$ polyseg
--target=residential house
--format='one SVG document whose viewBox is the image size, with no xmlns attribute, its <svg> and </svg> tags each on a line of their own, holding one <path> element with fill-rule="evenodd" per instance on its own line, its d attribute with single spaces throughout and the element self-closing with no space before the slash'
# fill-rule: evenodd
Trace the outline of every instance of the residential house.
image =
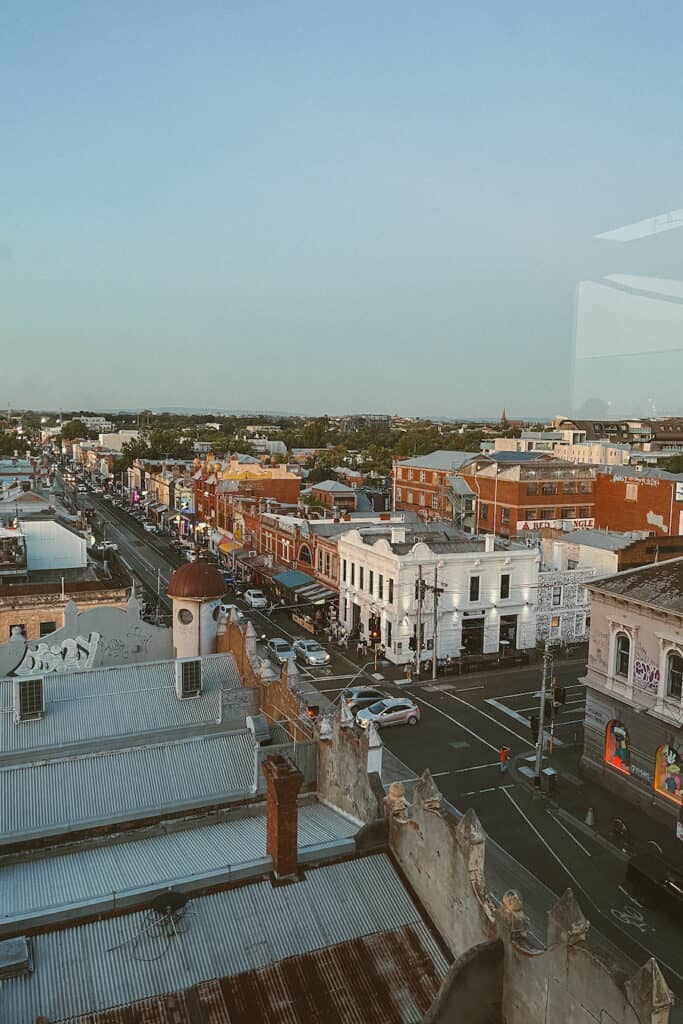
<svg viewBox="0 0 683 1024">
<path fill-rule="evenodd" d="M 331 509 L 352 512 L 357 510 L 357 496 L 355 492 L 355 487 L 333 480 L 328 480 L 312 485 L 310 489 L 311 501 Z"/>
</svg>

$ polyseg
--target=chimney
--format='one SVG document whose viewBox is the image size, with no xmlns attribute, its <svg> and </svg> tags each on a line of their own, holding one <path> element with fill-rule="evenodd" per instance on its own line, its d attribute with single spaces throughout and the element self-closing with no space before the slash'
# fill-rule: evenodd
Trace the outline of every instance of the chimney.
<svg viewBox="0 0 683 1024">
<path fill-rule="evenodd" d="M 272 857 L 276 879 L 291 878 L 296 877 L 298 853 L 298 818 L 297 797 L 303 781 L 303 775 L 289 759 L 281 755 L 273 755 L 263 761 L 262 768 L 267 788 L 267 823 L 266 852 Z"/>
<path fill-rule="evenodd" d="M 490 553 L 494 551 L 495 547 L 495 534 L 485 534 L 484 537 L 484 542 L 485 546 L 484 549 L 485 553 Z"/>
<path fill-rule="evenodd" d="M 406 533 L 405 528 L 401 527 L 392 527 L 391 532 L 391 543 L 396 544 L 405 543 L 406 539 Z"/>
</svg>

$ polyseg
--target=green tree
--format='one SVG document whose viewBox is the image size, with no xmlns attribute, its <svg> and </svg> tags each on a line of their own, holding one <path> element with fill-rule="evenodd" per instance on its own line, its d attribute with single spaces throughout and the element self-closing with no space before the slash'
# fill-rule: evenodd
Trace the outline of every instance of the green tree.
<svg viewBox="0 0 683 1024">
<path fill-rule="evenodd" d="M 667 459 L 663 460 L 659 464 L 660 468 L 673 473 L 683 473 L 683 455 L 674 455 Z"/>
<path fill-rule="evenodd" d="M 81 419 L 73 419 L 63 424 L 61 435 L 66 440 L 81 438 L 88 438 L 93 439 L 97 437 L 96 433 L 88 429 Z"/>
</svg>

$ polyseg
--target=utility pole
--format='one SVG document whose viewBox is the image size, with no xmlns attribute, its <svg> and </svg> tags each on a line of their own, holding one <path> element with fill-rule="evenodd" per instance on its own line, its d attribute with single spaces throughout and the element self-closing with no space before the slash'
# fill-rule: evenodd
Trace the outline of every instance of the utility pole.
<svg viewBox="0 0 683 1024">
<path fill-rule="evenodd" d="M 553 659 L 549 642 L 546 639 L 543 657 L 543 666 L 542 681 L 540 697 L 539 724 L 536 754 L 535 775 L 536 784 L 540 786 L 540 781 L 542 768 L 543 748 L 544 742 L 545 706 L 547 687 L 551 672 Z"/>
<path fill-rule="evenodd" d="M 438 663 L 438 603 L 440 595 L 444 592 L 444 588 L 438 586 L 438 566 L 435 566 L 434 573 L 434 583 L 432 587 L 426 587 L 433 592 L 434 610 L 433 650 L 432 663 L 432 679 L 437 679 Z"/>
<path fill-rule="evenodd" d="M 423 590 L 422 567 L 421 563 L 418 567 L 417 602 L 416 631 L 416 667 L 415 676 L 419 678 L 421 665 L 422 631 L 422 612 Z"/>
</svg>

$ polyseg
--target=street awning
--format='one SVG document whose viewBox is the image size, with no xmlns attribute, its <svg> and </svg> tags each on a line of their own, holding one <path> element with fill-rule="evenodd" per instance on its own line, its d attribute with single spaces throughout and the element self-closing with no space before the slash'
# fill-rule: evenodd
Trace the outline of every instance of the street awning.
<svg viewBox="0 0 683 1024">
<path fill-rule="evenodd" d="M 223 538 L 218 545 L 218 550 L 224 554 L 228 554 L 242 547 L 241 543 L 227 538 Z"/>
<path fill-rule="evenodd" d="M 281 573 L 273 577 L 273 581 L 283 587 L 290 590 L 295 590 L 301 587 L 309 586 L 316 583 L 312 577 L 300 571 L 292 569 Z"/>
<path fill-rule="evenodd" d="M 314 582 L 306 586 L 294 588 L 294 592 L 300 601 L 317 604 L 322 604 L 329 600 L 337 599 L 337 595 L 335 591 L 318 583 Z"/>
</svg>

